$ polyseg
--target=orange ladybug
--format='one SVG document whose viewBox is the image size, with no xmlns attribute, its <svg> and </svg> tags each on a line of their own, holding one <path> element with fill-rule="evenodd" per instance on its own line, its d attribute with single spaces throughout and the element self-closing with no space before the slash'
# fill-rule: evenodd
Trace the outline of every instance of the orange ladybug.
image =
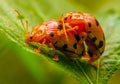
<svg viewBox="0 0 120 84">
<path fill-rule="evenodd" d="M 99 23 L 96 18 L 92 15 L 87 13 L 77 12 L 68 12 L 70 13 L 63 14 L 60 19 L 60 22 L 64 23 L 65 28 L 74 29 L 72 30 L 76 33 L 74 34 L 81 35 L 83 36 L 80 36 L 86 38 L 84 40 L 84 41 L 87 47 L 87 53 L 89 56 L 90 57 L 89 62 L 92 62 L 96 60 L 101 56 L 104 51 L 105 47 L 105 38 L 104 33 Z M 74 28 L 76 27 L 79 28 L 75 30 Z M 79 38 L 81 39 L 80 37 Z"/>
<path fill-rule="evenodd" d="M 79 35 L 72 34 L 75 33 L 71 30 L 67 29 L 65 29 L 67 35 L 67 39 L 68 38 L 70 42 L 67 41 L 66 38 L 63 27 L 57 20 L 51 20 L 49 21 L 44 22 L 40 24 L 39 24 L 33 28 L 31 32 L 29 33 L 26 32 L 26 38 L 28 42 L 38 42 L 42 44 L 45 44 L 55 49 L 57 49 L 61 51 L 65 52 L 65 53 L 69 58 L 68 54 L 69 55 L 71 54 L 75 56 L 69 56 L 72 57 L 79 56 L 79 57 L 83 56 L 85 49 L 83 44 L 81 41 L 81 45 L 78 45 L 77 43 L 79 39 L 79 37 L 78 39 Z M 57 55 L 55 55 L 54 60 L 58 60 L 59 59 Z M 40 46 L 41 47 L 36 50 L 39 51 L 40 51 L 42 47 Z M 75 55 L 76 54 L 78 55 Z"/>
</svg>

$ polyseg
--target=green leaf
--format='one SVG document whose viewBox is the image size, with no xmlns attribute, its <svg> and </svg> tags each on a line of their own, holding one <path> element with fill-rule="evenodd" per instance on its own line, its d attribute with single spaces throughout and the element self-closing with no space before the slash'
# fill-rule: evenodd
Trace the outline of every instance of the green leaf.
<svg viewBox="0 0 120 84">
<path fill-rule="evenodd" d="M 120 18 L 119 14 L 118 14 L 113 10 L 110 9 L 107 13 L 103 15 L 101 21 L 104 27 L 105 27 L 104 32 L 105 30 L 106 40 L 106 48 L 105 52 L 101 58 L 100 61 L 101 66 L 99 70 L 99 74 L 100 78 L 99 76 L 99 81 L 104 84 L 106 84 L 109 79 L 110 79 L 112 74 L 119 68 L 120 64 L 120 40 L 119 36 L 120 32 L 119 26 L 120 27 L 119 21 L 120 23 Z"/>
<path fill-rule="evenodd" d="M 120 17 L 115 10 L 116 9 L 113 9 L 107 12 L 98 13 L 94 11 L 90 11 L 93 12 L 95 12 L 95 14 L 100 21 L 101 24 L 105 33 L 106 41 L 106 48 L 104 53 L 98 61 L 98 64 L 101 65 L 97 68 L 88 63 L 80 61 L 79 59 L 75 59 L 75 62 L 71 62 L 71 61 L 67 59 L 63 53 L 58 51 L 59 53 L 59 59 L 61 59 L 57 62 L 56 62 L 51 59 L 54 57 L 53 50 L 54 49 L 48 48 L 45 44 L 41 53 L 38 53 L 34 52 L 34 48 L 35 49 L 40 45 L 36 44 L 28 44 L 25 40 L 25 34 L 24 36 L 25 31 L 21 24 L 19 20 L 19 18 L 21 18 L 25 21 L 27 20 L 29 23 L 29 31 L 36 25 L 41 22 L 56 18 L 60 18 L 58 17 L 63 13 L 70 11 L 84 11 L 90 7 L 83 4 L 83 5 L 78 6 L 77 3 L 74 3 L 74 6 L 72 3 L 65 0 L 59 0 L 61 1 L 55 0 L 28 0 L 24 2 L 23 2 L 20 0 L 9 0 L 3 1 L 5 0 L 0 0 L 0 31 L 4 32 L 11 40 L 22 47 L 27 51 L 31 53 L 33 53 L 41 57 L 42 58 L 46 58 L 49 62 L 53 63 L 54 67 L 58 67 L 62 70 L 63 70 L 74 78 L 80 82 L 80 84 L 106 84 L 111 77 L 113 73 L 117 70 L 119 65 L 120 65 L 120 55 L 119 57 L 120 51 L 120 40 L 119 36 L 120 32 L 119 26 L 120 27 L 119 21 L 120 23 Z M 15 10 L 18 10 L 22 15 L 21 17 L 17 18 L 18 16 Z M 22 60 L 24 60 L 30 57 L 25 56 L 27 57 Z M 32 68 L 33 67 L 29 68 L 32 69 Z M 31 61 L 30 59 L 30 61 L 29 64 Z"/>
</svg>

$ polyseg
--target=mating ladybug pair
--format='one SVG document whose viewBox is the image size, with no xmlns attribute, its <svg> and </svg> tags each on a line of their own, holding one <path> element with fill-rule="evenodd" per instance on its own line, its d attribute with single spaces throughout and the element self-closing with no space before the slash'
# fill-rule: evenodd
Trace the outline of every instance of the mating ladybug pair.
<svg viewBox="0 0 120 84">
<path fill-rule="evenodd" d="M 57 49 L 61 51 L 69 58 L 74 58 L 87 57 L 89 62 L 93 62 L 99 58 L 102 54 L 104 52 L 105 46 L 105 39 L 103 31 L 99 23 L 94 16 L 91 15 L 86 13 L 78 12 L 71 12 L 64 14 L 58 19 L 60 20 L 52 20 L 45 22 L 41 23 L 34 27 L 30 33 L 28 33 L 28 26 L 26 26 L 26 40 L 29 42 L 39 42 L 40 44 L 45 44 L 55 49 Z M 55 50 L 55 56 L 53 59 L 57 61 L 59 60 L 59 56 L 58 58 L 57 53 Z M 42 45 L 37 49 L 37 53 L 38 51 L 39 53 L 42 48 Z"/>
</svg>

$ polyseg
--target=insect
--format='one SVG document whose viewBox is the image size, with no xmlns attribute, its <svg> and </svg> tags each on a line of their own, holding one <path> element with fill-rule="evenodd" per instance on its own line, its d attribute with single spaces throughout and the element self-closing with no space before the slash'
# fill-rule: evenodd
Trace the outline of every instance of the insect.
<svg viewBox="0 0 120 84">
<path fill-rule="evenodd" d="M 70 13 L 63 14 L 60 19 L 60 22 L 63 23 L 64 23 L 65 28 L 70 29 L 72 30 L 72 28 L 75 35 L 79 35 L 80 36 L 75 37 L 77 36 L 74 37 L 79 41 L 78 43 L 78 45 L 80 41 L 80 44 L 82 40 L 82 42 L 84 41 L 87 47 L 87 54 L 88 54 L 90 58 L 89 57 L 89 62 L 93 62 L 99 58 L 102 54 L 104 52 L 105 46 L 105 37 L 102 29 L 99 23 L 96 18 L 92 15 L 87 13 L 77 12 L 68 12 Z"/>
<path fill-rule="evenodd" d="M 60 21 L 54 20 L 49 20 L 51 21 L 47 21 L 37 25 L 37 26 L 34 27 L 30 33 L 26 33 L 26 38 L 28 42 L 39 42 L 39 43 L 48 45 L 50 47 L 54 48 L 54 50 L 57 49 L 62 51 L 65 52 L 66 56 L 67 55 L 73 54 L 74 56 L 82 56 L 85 50 L 83 43 L 80 44 L 82 45 L 77 45 L 77 41 L 73 33 L 73 30 L 69 29 L 66 28 L 64 32 L 63 26 L 58 22 Z M 59 58 L 58 57 L 55 52 L 55 57 L 53 59 L 57 61 L 58 61 Z M 41 46 L 36 50 L 41 50 L 42 47 Z M 66 38 L 65 33 L 65 31 L 67 35 L 67 39 Z M 69 42 L 66 40 L 68 39 L 70 39 L 69 41 L 71 42 Z M 79 55 L 74 55 L 75 54 L 74 53 L 78 54 Z"/>
</svg>

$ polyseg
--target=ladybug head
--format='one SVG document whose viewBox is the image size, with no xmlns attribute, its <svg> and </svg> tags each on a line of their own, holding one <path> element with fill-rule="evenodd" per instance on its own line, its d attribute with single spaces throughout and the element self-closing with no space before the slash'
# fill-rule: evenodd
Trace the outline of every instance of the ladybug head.
<svg viewBox="0 0 120 84">
<path fill-rule="evenodd" d="M 45 33 L 46 26 L 44 25 L 39 24 L 38 26 L 37 24 L 37 26 L 33 28 L 32 32 L 26 34 L 26 38 L 28 42 L 39 42 L 44 39 L 43 36 L 44 36 L 46 32 Z"/>
<path fill-rule="evenodd" d="M 40 24 L 33 28 L 32 32 L 29 33 L 28 30 L 28 21 L 26 21 L 26 25 L 24 24 L 21 17 L 23 16 L 18 12 L 20 11 L 15 10 L 15 11 L 18 15 L 21 23 L 25 31 L 26 40 L 29 42 L 37 42 L 41 41 L 45 33 L 46 25 L 42 24 L 40 26 Z"/>
</svg>

